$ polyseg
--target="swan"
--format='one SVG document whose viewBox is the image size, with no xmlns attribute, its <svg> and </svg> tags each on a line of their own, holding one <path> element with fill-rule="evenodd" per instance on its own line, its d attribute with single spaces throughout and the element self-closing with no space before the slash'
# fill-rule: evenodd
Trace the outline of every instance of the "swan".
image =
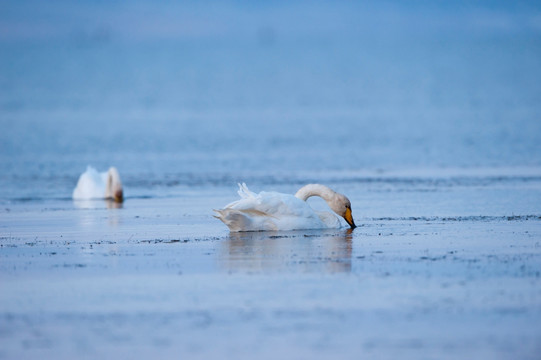
<svg viewBox="0 0 541 360">
<path fill-rule="evenodd" d="M 332 213 L 314 211 L 305 200 L 312 196 L 318 196 L 324 199 L 331 209 L 337 214 L 343 217 L 352 229 L 356 227 L 352 215 L 350 202 L 347 197 L 334 191 L 328 187 L 320 184 L 309 184 L 299 189 L 295 195 L 286 194 L 275 192 L 261 192 L 257 194 L 249 190 L 245 183 L 241 183 L 238 192 L 241 199 L 230 203 L 220 210 L 214 210 L 217 218 L 226 224 L 231 232 L 252 231 L 297 230 L 316 229 L 337 228 L 341 226 L 339 218 Z"/>
<path fill-rule="evenodd" d="M 120 204 L 123 200 L 123 190 L 118 171 L 115 167 L 110 167 L 107 172 L 98 173 L 93 167 L 88 166 L 86 171 L 80 176 L 72 196 L 74 200 L 103 199 L 109 199 Z"/>
</svg>

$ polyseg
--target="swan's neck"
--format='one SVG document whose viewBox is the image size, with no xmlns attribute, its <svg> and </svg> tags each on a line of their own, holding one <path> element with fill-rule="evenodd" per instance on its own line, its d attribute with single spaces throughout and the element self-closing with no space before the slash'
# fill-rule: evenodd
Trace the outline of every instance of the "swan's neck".
<svg viewBox="0 0 541 360">
<path fill-rule="evenodd" d="M 107 177 L 106 187 L 105 194 L 105 198 L 110 198 L 117 202 L 123 202 L 123 192 L 119 174 L 115 167 L 111 167 L 108 172 Z"/>
<path fill-rule="evenodd" d="M 326 186 L 319 184 L 308 184 L 297 191 L 296 195 L 294 196 L 304 201 L 313 196 L 318 196 L 324 199 L 328 203 L 332 200 L 336 193 L 336 192 Z"/>
</svg>

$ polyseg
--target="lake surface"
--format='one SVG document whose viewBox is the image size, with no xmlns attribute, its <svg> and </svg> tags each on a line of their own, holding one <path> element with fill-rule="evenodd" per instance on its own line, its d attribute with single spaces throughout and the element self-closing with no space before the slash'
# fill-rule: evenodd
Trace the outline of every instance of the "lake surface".
<svg viewBox="0 0 541 360">
<path fill-rule="evenodd" d="M 533 2 L 430 3 L 276 3 L 265 5 L 235 2 L 201 4 L 94 2 L 44 4 L 24 1 L 0 4 L 0 358 L 147 357 L 238 358 L 468 358 L 535 359 L 541 351 L 541 245 L 541 8 Z M 211 212 L 236 199 L 236 182 L 246 182 L 252 191 L 274 190 L 293 194 L 305 183 L 321 182 L 350 197 L 357 229 L 324 231 L 230 234 Z M 102 171 L 116 165 L 124 182 L 126 199 L 121 208 L 108 208 L 106 201 L 72 201 L 71 193 L 88 164 Z M 309 199 L 313 208 L 326 209 L 323 200 Z"/>
</svg>

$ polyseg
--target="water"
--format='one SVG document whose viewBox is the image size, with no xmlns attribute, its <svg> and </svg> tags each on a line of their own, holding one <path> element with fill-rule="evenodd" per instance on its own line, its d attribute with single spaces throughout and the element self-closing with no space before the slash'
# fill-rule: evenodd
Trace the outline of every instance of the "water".
<svg viewBox="0 0 541 360">
<path fill-rule="evenodd" d="M 332 172 L 365 172 L 410 169 L 539 167 L 541 163 L 540 118 L 541 71 L 537 60 L 541 51 L 537 7 L 533 5 L 442 5 L 405 7 L 394 3 L 361 5 L 329 3 L 263 6 L 240 3 L 220 4 L 208 8 L 195 4 L 155 6 L 141 1 L 137 6 L 59 3 L 54 10 L 36 3 L 28 14 L 24 4 L 5 4 L 0 61 L 1 156 L 0 199 L 69 197 L 70 187 L 89 163 L 101 169 L 113 164 L 120 169 L 130 195 L 156 196 L 158 185 L 232 184 L 246 178 L 259 183 L 271 176 L 300 182 Z"/>
<path fill-rule="evenodd" d="M 362 357 L 535 358 L 539 351 L 541 235 L 541 8 L 536 2 L 447 2 L 293 3 L 254 4 L 241 1 L 218 3 L 89 2 L 44 4 L 32 1 L 0 2 L 0 334 L 0 358 L 148 357 L 233 358 L 357 358 Z M 308 182 L 321 182 L 349 196 L 357 230 L 230 234 L 211 212 L 236 199 L 236 182 L 246 182 L 252 191 L 274 190 L 292 193 Z M 126 200 L 121 208 L 109 209 L 106 201 L 73 202 L 71 192 L 88 164 L 101 171 L 116 165 L 124 183 Z M 323 201 L 309 199 L 311 206 L 325 208 Z"/>
</svg>

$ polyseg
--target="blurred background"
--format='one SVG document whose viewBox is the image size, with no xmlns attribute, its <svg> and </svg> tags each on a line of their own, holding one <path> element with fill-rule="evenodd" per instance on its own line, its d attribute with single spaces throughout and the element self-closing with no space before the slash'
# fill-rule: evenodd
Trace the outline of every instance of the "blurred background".
<svg viewBox="0 0 541 360">
<path fill-rule="evenodd" d="M 99 1 L 0 1 L 0 200 L 69 198 L 79 175 L 90 164 L 103 171 L 112 164 L 118 167 L 130 197 L 171 195 L 178 187 L 211 186 L 234 187 L 237 180 L 258 184 L 298 183 L 363 176 L 374 179 L 385 173 L 461 173 L 522 174 L 541 167 L 541 5 L 535 1 L 378 1 L 368 2 L 282 1 L 267 3 L 241 1 L 209 2 Z"/>
</svg>

